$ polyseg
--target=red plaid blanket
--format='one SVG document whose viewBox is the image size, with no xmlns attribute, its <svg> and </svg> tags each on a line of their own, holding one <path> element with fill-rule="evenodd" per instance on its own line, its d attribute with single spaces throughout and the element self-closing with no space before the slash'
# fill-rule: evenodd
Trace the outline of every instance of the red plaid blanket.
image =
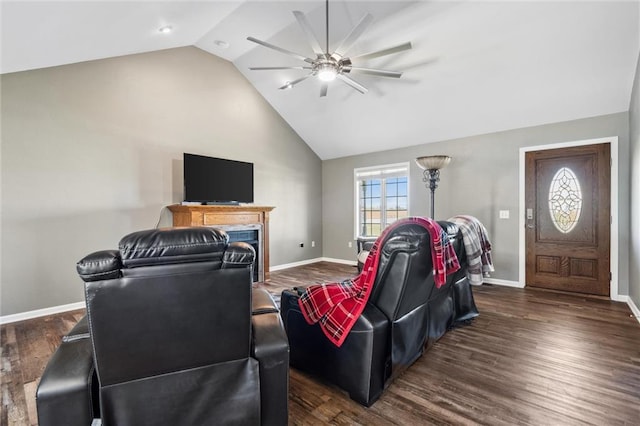
<svg viewBox="0 0 640 426">
<path fill-rule="evenodd" d="M 341 346 L 353 326 L 364 309 L 377 274 L 381 246 L 391 232 L 400 226 L 409 223 L 416 223 L 426 228 L 431 237 L 431 249 L 435 284 L 439 289 L 446 281 L 446 276 L 458 270 L 460 265 L 446 233 L 434 220 L 427 218 L 411 217 L 396 221 L 385 229 L 375 242 L 369 253 L 361 273 L 353 279 L 349 279 L 339 283 L 329 283 L 309 286 L 299 299 L 298 303 L 305 319 L 310 325 L 319 322 L 320 326 L 327 338 L 337 346 Z"/>
</svg>

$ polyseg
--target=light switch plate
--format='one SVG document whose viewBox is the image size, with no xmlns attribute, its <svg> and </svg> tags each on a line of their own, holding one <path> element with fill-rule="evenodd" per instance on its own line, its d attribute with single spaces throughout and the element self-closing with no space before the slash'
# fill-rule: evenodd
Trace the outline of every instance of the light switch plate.
<svg viewBox="0 0 640 426">
<path fill-rule="evenodd" d="M 509 219 L 510 215 L 510 211 L 508 210 L 500 210 L 499 213 L 499 218 L 502 219 Z"/>
</svg>

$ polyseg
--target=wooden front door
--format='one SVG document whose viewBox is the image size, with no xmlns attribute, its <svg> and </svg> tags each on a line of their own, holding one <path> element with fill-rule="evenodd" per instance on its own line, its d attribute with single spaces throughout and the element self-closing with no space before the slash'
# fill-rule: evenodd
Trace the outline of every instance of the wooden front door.
<svg viewBox="0 0 640 426">
<path fill-rule="evenodd" d="M 609 296 L 610 290 L 610 143 L 530 152 L 526 153 L 525 185 L 526 285 L 566 291 Z"/>
</svg>

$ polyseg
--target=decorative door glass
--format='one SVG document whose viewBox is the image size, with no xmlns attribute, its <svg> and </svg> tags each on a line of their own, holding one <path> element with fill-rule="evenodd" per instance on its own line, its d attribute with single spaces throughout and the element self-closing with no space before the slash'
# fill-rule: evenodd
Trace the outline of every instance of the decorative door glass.
<svg viewBox="0 0 640 426">
<path fill-rule="evenodd" d="M 578 179 L 576 175 L 570 168 L 562 167 L 556 173 L 552 179 L 549 191 L 549 210 L 553 223 L 558 230 L 565 234 L 571 232 L 577 224 L 581 214 L 583 197 Z"/>
</svg>

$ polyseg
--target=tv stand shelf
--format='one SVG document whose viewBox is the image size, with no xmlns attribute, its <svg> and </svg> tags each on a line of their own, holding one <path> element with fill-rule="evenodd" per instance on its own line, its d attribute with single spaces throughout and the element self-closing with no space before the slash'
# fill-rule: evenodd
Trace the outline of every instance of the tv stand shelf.
<svg viewBox="0 0 640 426">
<path fill-rule="evenodd" d="M 259 224 L 262 228 L 262 252 L 259 256 L 259 260 L 263 267 L 265 280 L 269 278 L 269 212 L 275 208 L 268 206 L 246 205 L 184 205 L 177 204 L 168 206 L 173 215 L 173 226 L 212 226 L 255 225 Z"/>
</svg>

